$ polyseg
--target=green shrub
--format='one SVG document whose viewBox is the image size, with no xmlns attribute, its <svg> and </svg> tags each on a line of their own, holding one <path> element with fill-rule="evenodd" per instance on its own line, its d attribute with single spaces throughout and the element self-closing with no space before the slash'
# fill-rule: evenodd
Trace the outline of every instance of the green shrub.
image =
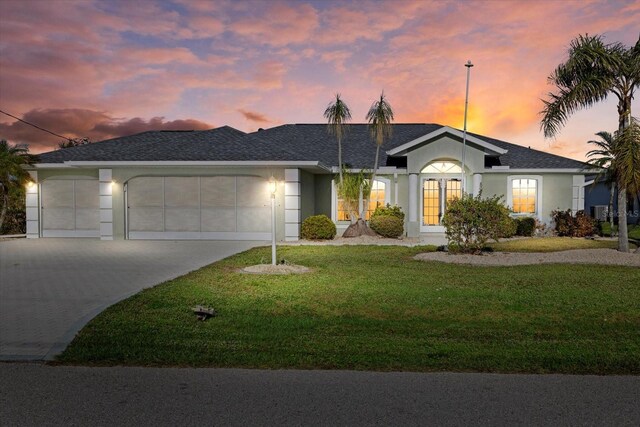
<svg viewBox="0 0 640 427">
<path fill-rule="evenodd" d="M 516 223 L 517 227 L 515 235 L 521 236 L 530 237 L 534 235 L 536 228 L 536 219 L 532 217 L 521 217 L 516 219 Z"/>
<path fill-rule="evenodd" d="M 301 238 L 309 240 L 329 240 L 334 238 L 336 234 L 336 227 L 332 220 L 325 215 L 318 215 L 314 216 L 310 216 L 304 220 L 301 226 Z"/>
<path fill-rule="evenodd" d="M 588 216 L 581 210 L 576 212 L 575 217 L 572 213 L 573 210 L 569 209 L 565 211 L 556 210 L 552 211 L 552 218 L 555 224 L 555 231 L 558 236 L 577 237 L 584 237 L 593 235 L 598 230 L 594 219 Z"/>
<path fill-rule="evenodd" d="M 405 215 L 400 206 L 387 204 L 386 206 L 378 206 L 375 210 L 371 216 L 372 219 L 377 216 L 393 216 L 399 218 L 404 224 Z"/>
<path fill-rule="evenodd" d="M 504 219 L 504 223 L 500 226 L 501 230 L 500 238 L 509 238 L 515 236 L 517 233 L 518 225 L 517 221 L 509 216 Z"/>
<path fill-rule="evenodd" d="M 397 238 L 403 235 L 404 231 L 404 220 L 394 215 L 378 215 L 376 216 L 372 216 L 370 222 L 370 228 L 378 234 L 384 237 Z"/>
<path fill-rule="evenodd" d="M 446 231 L 450 252 L 479 253 L 489 239 L 496 240 L 513 229 L 513 224 L 509 217 L 510 211 L 503 204 L 499 196 L 483 199 L 481 192 L 476 196 L 464 194 L 462 198 L 451 201 L 448 206 L 442 221 Z"/>
</svg>

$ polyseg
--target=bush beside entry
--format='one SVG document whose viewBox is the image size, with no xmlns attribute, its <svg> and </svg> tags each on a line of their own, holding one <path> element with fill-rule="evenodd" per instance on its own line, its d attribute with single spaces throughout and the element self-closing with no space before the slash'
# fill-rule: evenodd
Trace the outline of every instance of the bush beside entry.
<svg viewBox="0 0 640 427">
<path fill-rule="evenodd" d="M 574 216 L 571 209 L 564 211 L 556 210 L 552 211 L 552 218 L 555 225 L 555 231 L 558 236 L 579 237 L 584 237 L 593 235 L 598 230 L 594 219 L 588 216 L 581 210 L 577 211 Z"/>
<path fill-rule="evenodd" d="M 442 221 L 446 231 L 450 252 L 479 253 L 489 239 L 498 240 L 501 236 L 509 234 L 513 229 L 513 223 L 509 216 L 510 210 L 503 205 L 499 196 L 483 199 L 481 192 L 476 196 L 463 194 L 462 198 L 451 201 L 443 217 Z"/>
<path fill-rule="evenodd" d="M 377 216 L 371 218 L 370 223 L 370 228 L 380 235 L 384 237 L 397 238 L 403 235 L 404 231 L 404 225 L 402 220 L 395 216 Z"/>
<path fill-rule="evenodd" d="M 336 225 L 325 215 L 317 215 L 315 216 L 310 216 L 304 220 L 301 226 L 301 238 L 309 240 L 329 240 L 334 238 L 336 234 Z"/>
<path fill-rule="evenodd" d="M 536 229 L 536 222 L 535 218 L 531 217 L 522 217 L 516 219 L 517 229 L 515 235 L 529 237 L 533 236 Z"/>
</svg>

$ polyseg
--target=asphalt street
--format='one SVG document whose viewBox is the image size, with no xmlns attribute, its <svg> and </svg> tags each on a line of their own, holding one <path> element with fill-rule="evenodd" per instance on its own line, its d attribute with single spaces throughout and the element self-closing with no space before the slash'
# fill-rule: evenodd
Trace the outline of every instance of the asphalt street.
<svg viewBox="0 0 640 427">
<path fill-rule="evenodd" d="M 640 377 L 607 376 L 520 375 L 454 373 L 387 373 L 340 371 L 252 370 L 224 369 L 89 367 L 51 366 L 33 363 L 0 363 L 0 425 L 5 426 L 59 425 L 134 425 L 138 426 L 215 425 L 478 425 L 589 425 L 640 426 Z"/>
</svg>

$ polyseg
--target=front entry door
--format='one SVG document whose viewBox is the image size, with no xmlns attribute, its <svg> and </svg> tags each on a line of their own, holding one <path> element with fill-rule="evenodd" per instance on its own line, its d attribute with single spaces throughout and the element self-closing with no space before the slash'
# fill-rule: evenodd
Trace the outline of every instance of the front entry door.
<svg viewBox="0 0 640 427">
<path fill-rule="evenodd" d="M 447 178 L 423 178 L 422 183 L 422 209 L 421 232 L 444 232 L 445 230 L 442 224 L 442 218 L 449 202 L 455 198 L 461 198 L 461 183 L 459 179 Z"/>
</svg>

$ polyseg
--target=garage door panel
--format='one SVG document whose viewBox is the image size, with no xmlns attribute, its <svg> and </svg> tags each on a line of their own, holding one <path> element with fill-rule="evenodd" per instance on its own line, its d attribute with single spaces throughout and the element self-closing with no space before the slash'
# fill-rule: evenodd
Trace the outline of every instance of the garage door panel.
<svg viewBox="0 0 640 427">
<path fill-rule="evenodd" d="M 100 223 L 99 213 L 99 209 L 89 208 L 76 208 L 75 215 L 75 228 L 79 230 L 96 230 L 96 225 Z"/>
<path fill-rule="evenodd" d="M 271 209 L 262 207 L 258 208 L 248 208 L 238 208 L 237 213 L 237 232 L 266 232 L 270 231 L 271 225 Z"/>
<path fill-rule="evenodd" d="M 48 208 L 74 208 L 74 180 L 45 180 L 42 185 L 42 206 Z"/>
<path fill-rule="evenodd" d="M 43 209 L 43 230 L 74 230 L 75 226 L 74 213 L 74 208 L 58 208 L 55 207 Z"/>
<path fill-rule="evenodd" d="M 129 196 L 129 238 L 181 239 L 262 239 L 270 233 L 271 222 L 270 198 L 265 180 L 257 177 L 239 176 L 215 176 L 213 177 L 169 177 L 135 178 L 130 181 L 129 188 L 135 192 Z M 162 193 L 162 201 L 158 195 Z"/>
<path fill-rule="evenodd" d="M 199 197 L 199 177 L 166 177 L 165 180 L 165 202 L 164 200 L 165 207 L 199 207 L 200 202 Z"/>
<path fill-rule="evenodd" d="M 140 208 L 130 209 L 129 214 L 129 227 L 130 231 L 163 231 L 164 227 L 163 223 L 164 221 L 164 211 L 162 207 L 138 207 Z"/>
<path fill-rule="evenodd" d="M 200 231 L 200 210 L 197 208 L 166 208 L 165 213 L 166 217 L 165 222 L 165 231 L 187 232 L 196 231 Z"/>
<path fill-rule="evenodd" d="M 75 204 L 76 208 L 84 208 L 99 209 L 99 185 L 98 181 L 89 180 L 83 181 L 79 180 L 75 182 Z"/>
<path fill-rule="evenodd" d="M 265 180 L 254 177 L 237 177 L 237 192 L 236 194 L 238 207 L 263 207 L 269 205 L 270 201 L 270 195 Z"/>
<path fill-rule="evenodd" d="M 201 231 L 206 232 L 232 232 L 236 231 L 236 213 L 235 206 L 231 208 L 203 208 L 201 211 Z"/>
<path fill-rule="evenodd" d="M 201 177 L 201 205 L 203 208 L 212 207 L 230 207 L 235 208 L 236 198 L 236 193 L 235 189 L 236 181 L 236 177 L 221 176 L 217 177 Z"/>
<path fill-rule="evenodd" d="M 131 207 L 162 207 L 164 202 L 163 185 L 163 177 L 140 177 L 131 180 L 128 184 L 128 205 Z"/>
</svg>

